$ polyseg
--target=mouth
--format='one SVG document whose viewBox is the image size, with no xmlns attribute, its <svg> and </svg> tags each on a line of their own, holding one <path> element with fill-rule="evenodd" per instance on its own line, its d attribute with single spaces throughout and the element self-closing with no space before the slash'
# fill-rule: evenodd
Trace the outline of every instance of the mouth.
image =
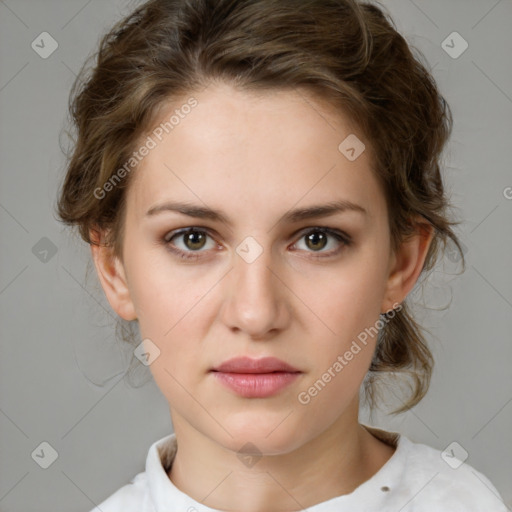
<svg viewBox="0 0 512 512">
<path fill-rule="evenodd" d="M 239 396 L 246 398 L 266 398 L 277 394 L 297 379 L 303 372 L 283 361 L 273 357 L 269 357 L 258 359 L 254 359 L 246 357 L 240 357 L 231 359 L 214 368 L 210 371 L 218 381 Z"/>
<path fill-rule="evenodd" d="M 211 370 L 225 373 L 266 374 L 276 372 L 296 373 L 300 371 L 289 364 L 277 358 L 271 357 L 266 357 L 258 359 L 254 359 L 249 357 L 237 357 L 226 361 Z"/>
</svg>

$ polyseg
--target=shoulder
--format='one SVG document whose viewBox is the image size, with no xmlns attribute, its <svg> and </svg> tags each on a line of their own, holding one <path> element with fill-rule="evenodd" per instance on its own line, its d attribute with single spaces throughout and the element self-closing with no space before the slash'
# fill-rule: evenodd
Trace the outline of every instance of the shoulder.
<svg viewBox="0 0 512 512">
<path fill-rule="evenodd" d="M 167 500 L 176 498 L 179 493 L 167 476 L 167 469 L 171 465 L 177 449 L 176 438 L 174 434 L 170 434 L 152 443 L 147 454 L 145 471 L 136 474 L 129 482 L 89 512 L 127 512 L 133 510 L 140 512 L 155 512 L 155 507 L 153 503 L 156 497 L 166 496 Z"/>
<path fill-rule="evenodd" d="M 497 490 L 486 476 L 461 459 L 465 458 L 458 453 L 457 445 L 448 447 L 444 452 L 427 445 L 413 442 L 405 437 L 401 436 L 400 442 L 404 455 L 403 488 L 409 490 L 409 501 L 404 509 L 419 512 L 430 510 L 434 507 L 436 511 L 472 511 L 491 510 L 495 512 L 506 512 L 507 508 Z"/>
<path fill-rule="evenodd" d="M 104 501 L 89 512 L 124 512 L 128 510 L 136 510 L 140 512 L 153 512 L 153 508 L 149 508 L 147 481 L 147 476 L 145 472 L 140 472 L 130 482 L 119 489 Z"/>
</svg>

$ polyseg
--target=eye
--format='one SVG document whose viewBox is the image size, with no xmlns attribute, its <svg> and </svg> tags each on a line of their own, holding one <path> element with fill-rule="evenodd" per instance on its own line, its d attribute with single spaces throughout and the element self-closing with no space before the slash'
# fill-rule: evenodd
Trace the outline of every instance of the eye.
<svg viewBox="0 0 512 512">
<path fill-rule="evenodd" d="M 193 227 L 175 232 L 168 233 L 164 239 L 166 246 L 179 257 L 183 259 L 196 259 L 202 256 L 194 253 L 207 251 L 201 251 L 207 244 L 207 238 L 211 238 L 208 232 L 204 230 Z M 176 240 L 175 239 L 182 241 L 181 249 L 171 241 Z M 215 241 L 210 248 L 216 247 Z"/>
<path fill-rule="evenodd" d="M 202 254 L 218 246 L 218 245 L 208 231 L 197 227 L 191 227 L 180 230 L 171 232 L 164 237 L 163 242 L 170 251 L 181 259 L 188 260 L 196 260 L 202 257 Z M 350 236 L 340 231 L 324 227 L 311 228 L 307 231 L 303 231 L 299 241 L 305 240 L 306 252 L 321 253 L 317 255 L 313 254 L 313 258 L 331 257 L 339 253 L 343 248 L 351 245 L 352 241 Z M 327 251 L 322 250 L 333 241 L 334 248 Z M 207 246 L 209 237 L 211 241 L 210 247 Z M 300 242 L 296 242 L 293 247 Z M 176 240 L 181 243 L 173 242 Z"/>
<path fill-rule="evenodd" d="M 342 247 L 350 246 L 352 242 L 351 238 L 346 234 L 329 228 L 321 227 L 315 227 L 302 234 L 300 241 L 304 240 L 304 244 L 307 252 L 322 253 L 318 255 L 313 255 L 313 257 L 320 258 L 333 256 L 339 253 L 344 248 Z M 324 248 L 328 246 L 330 241 L 333 241 L 334 249 L 323 251 Z"/>
</svg>

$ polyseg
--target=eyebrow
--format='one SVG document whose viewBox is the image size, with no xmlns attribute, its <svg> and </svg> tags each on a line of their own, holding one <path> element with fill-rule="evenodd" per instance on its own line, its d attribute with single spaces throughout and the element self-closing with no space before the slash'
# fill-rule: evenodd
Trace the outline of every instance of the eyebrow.
<svg viewBox="0 0 512 512">
<path fill-rule="evenodd" d="M 316 218 L 326 217 L 350 211 L 359 213 L 367 217 L 368 213 L 364 207 L 347 200 L 336 200 L 325 204 L 309 206 L 288 211 L 279 219 L 278 223 L 294 223 L 305 220 Z M 229 226 L 231 225 L 229 218 L 221 211 L 188 203 L 180 202 L 166 202 L 152 207 L 146 212 L 146 217 L 151 217 L 167 211 L 176 212 L 195 218 L 206 219 L 223 223 Z"/>
</svg>

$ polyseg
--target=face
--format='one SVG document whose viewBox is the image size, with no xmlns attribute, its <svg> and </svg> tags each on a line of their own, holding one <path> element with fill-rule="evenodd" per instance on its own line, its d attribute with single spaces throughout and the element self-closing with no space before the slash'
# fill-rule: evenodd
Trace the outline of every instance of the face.
<svg viewBox="0 0 512 512">
<path fill-rule="evenodd" d="M 331 113 L 304 92 L 251 93 L 238 91 L 226 85 L 214 85 L 195 95 L 198 104 L 145 156 L 137 170 L 127 197 L 124 255 L 121 273 L 126 283 L 126 294 L 108 298 L 117 311 L 128 320 L 130 310 L 138 318 L 142 339 L 150 339 L 149 351 L 161 351 L 150 367 L 156 382 L 169 403 L 175 429 L 193 428 L 226 447 L 236 450 L 249 439 L 264 453 L 284 453 L 302 445 L 348 415 L 356 419 L 358 390 L 369 366 L 377 338 L 370 335 L 361 343 L 361 333 L 367 332 L 394 303 L 390 296 L 390 273 L 393 263 L 385 197 L 371 169 L 368 150 L 351 162 L 337 147 L 351 134 L 363 139 L 343 115 Z M 251 396 L 251 379 L 237 383 L 243 387 L 235 389 L 212 370 L 228 360 L 241 356 L 256 359 L 273 356 L 299 370 L 280 386 L 271 378 Z M 306 216 L 307 209 L 336 204 L 349 205 L 328 215 Z M 198 209 L 188 214 L 164 207 L 179 202 Z M 173 104 L 161 117 L 168 120 L 178 105 Z M 221 219 L 203 213 L 208 209 L 220 213 Z"/>
</svg>

